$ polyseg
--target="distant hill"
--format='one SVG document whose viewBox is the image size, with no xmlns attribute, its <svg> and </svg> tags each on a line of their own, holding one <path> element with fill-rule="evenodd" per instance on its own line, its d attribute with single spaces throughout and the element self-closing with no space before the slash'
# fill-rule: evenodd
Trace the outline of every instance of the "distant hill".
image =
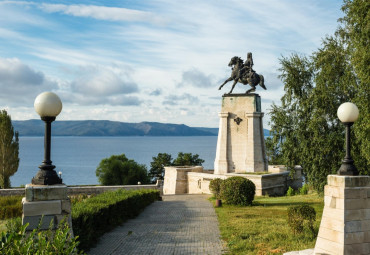
<svg viewBox="0 0 370 255">
<path fill-rule="evenodd" d="M 123 122 L 99 120 L 86 120 L 82 121 L 55 121 L 52 125 L 52 135 L 59 136 L 218 136 L 218 128 L 190 127 L 183 124 L 172 124 L 153 122 L 127 123 Z M 44 136 L 44 123 L 40 120 L 27 120 L 25 121 L 13 121 L 14 129 L 19 132 L 20 136 Z M 268 130 L 264 130 L 265 134 L 270 132 Z"/>
</svg>

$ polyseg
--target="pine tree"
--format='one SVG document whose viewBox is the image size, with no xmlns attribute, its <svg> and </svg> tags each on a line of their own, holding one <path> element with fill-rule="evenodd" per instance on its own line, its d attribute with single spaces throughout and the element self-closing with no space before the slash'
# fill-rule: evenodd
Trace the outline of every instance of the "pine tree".
<svg viewBox="0 0 370 255">
<path fill-rule="evenodd" d="M 164 176 L 164 167 L 167 166 L 171 166 L 172 164 L 172 157 L 170 154 L 164 153 L 158 153 L 157 157 L 152 157 L 153 161 L 150 163 L 151 167 L 149 172 L 149 176 L 152 178 L 157 178 L 161 180 L 163 180 Z"/>
<path fill-rule="evenodd" d="M 11 122 L 11 118 L 4 109 L 0 113 L 0 188 L 9 188 L 11 185 L 10 180 L 10 176 L 14 175 L 18 169 L 19 163 L 19 145 L 18 132 L 14 132 L 14 129 Z"/>
</svg>

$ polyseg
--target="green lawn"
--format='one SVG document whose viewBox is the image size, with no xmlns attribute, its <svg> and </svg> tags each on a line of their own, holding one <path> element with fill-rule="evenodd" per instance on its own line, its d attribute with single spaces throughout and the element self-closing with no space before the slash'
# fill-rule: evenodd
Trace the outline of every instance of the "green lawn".
<svg viewBox="0 0 370 255">
<path fill-rule="evenodd" d="M 314 207 L 317 213 L 315 227 L 318 230 L 320 223 L 323 207 L 323 198 L 314 193 L 307 195 L 301 195 L 281 197 L 256 197 L 253 206 L 247 207 L 224 205 L 220 208 L 215 208 L 217 213 L 222 237 L 228 246 L 229 254 L 280 254 L 295 250 L 302 250 L 314 247 L 316 239 L 304 234 L 294 235 L 287 223 L 287 207 L 291 205 L 298 205 L 303 203 L 307 203 Z"/>
</svg>

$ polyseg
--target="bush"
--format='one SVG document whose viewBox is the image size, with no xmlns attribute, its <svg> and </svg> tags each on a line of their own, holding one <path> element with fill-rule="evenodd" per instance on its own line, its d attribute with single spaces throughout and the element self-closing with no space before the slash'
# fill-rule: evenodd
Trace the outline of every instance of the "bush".
<svg viewBox="0 0 370 255">
<path fill-rule="evenodd" d="M 139 182 L 146 184 L 150 182 L 146 166 L 137 163 L 133 160 L 128 159 L 124 154 L 120 155 L 114 155 L 109 158 L 103 159 L 96 170 L 96 175 L 102 185 L 135 185 Z"/>
<path fill-rule="evenodd" d="M 8 197 L 0 197 L 0 220 L 23 216 L 22 215 L 22 205 L 21 200 L 22 202 L 22 196 L 10 196 Z"/>
<path fill-rule="evenodd" d="M 78 247 L 84 250 L 88 250 L 91 246 L 97 242 L 98 238 L 106 232 L 121 224 L 128 219 L 132 218 L 139 214 L 146 206 L 159 199 L 159 190 L 134 190 L 130 191 L 122 189 L 103 193 L 77 203 L 72 208 L 72 224 L 75 236 L 79 236 L 80 245 Z"/>
<path fill-rule="evenodd" d="M 221 187 L 221 198 L 225 200 L 225 203 L 229 204 L 238 205 L 251 205 L 254 199 L 255 191 L 255 186 L 253 182 L 248 179 L 241 177 L 230 177 L 222 182 Z"/>
<path fill-rule="evenodd" d="M 291 187 L 289 187 L 286 193 L 287 196 L 294 196 L 295 194 L 295 190 Z"/>
<path fill-rule="evenodd" d="M 21 217 L 16 217 L 11 219 L 6 222 L 6 227 L 8 232 L 17 232 L 21 231 L 22 223 L 22 221 Z"/>
<path fill-rule="evenodd" d="M 211 180 L 209 186 L 210 191 L 213 193 L 216 199 L 220 199 L 221 185 L 223 181 L 222 179 L 218 178 Z"/>
<path fill-rule="evenodd" d="M 310 233 L 310 234 L 315 235 L 314 227 L 313 225 L 316 219 L 316 213 L 315 209 L 311 206 L 306 204 L 302 204 L 304 205 L 292 206 L 288 207 L 288 223 L 294 233 L 302 233 L 305 227 L 306 225 L 306 227 Z"/>
<path fill-rule="evenodd" d="M 43 231 L 35 229 L 31 232 L 26 232 L 26 228 L 28 224 L 21 226 L 20 217 L 10 223 L 10 228 L 5 232 L 0 233 L 0 254 L 28 255 L 35 254 L 43 255 L 50 254 L 68 255 L 73 254 L 82 254 L 82 252 L 78 252 L 77 247 L 78 244 L 77 237 L 72 238 L 70 229 L 65 221 L 59 224 L 58 229 L 52 230 L 53 224 L 50 224 L 49 230 Z"/>
<path fill-rule="evenodd" d="M 304 184 L 299 190 L 300 195 L 304 195 L 308 194 L 309 189 L 308 184 Z"/>
</svg>

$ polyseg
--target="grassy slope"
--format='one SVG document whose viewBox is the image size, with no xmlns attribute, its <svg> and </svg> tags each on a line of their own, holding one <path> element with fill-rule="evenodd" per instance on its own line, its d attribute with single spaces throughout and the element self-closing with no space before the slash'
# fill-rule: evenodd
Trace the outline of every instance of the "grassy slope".
<svg viewBox="0 0 370 255">
<path fill-rule="evenodd" d="M 313 239 L 304 234 L 296 235 L 293 234 L 287 223 L 287 207 L 291 205 L 295 205 L 307 203 L 313 206 L 317 212 L 315 228 L 318 230 L 321 218 L 323 207 L 323 198 L 315 194 L 303 195 L 299 195 L 290 197 L 256 197 L 253 207 L 242 207 L 226 205 L 220 208 L 216 208 L 222 237 L 227 244 L 229 250 L 229 254 L 282 254 L 289 251 L 313 248 L 315 244 L 316 238 Z"/>
</svg>

